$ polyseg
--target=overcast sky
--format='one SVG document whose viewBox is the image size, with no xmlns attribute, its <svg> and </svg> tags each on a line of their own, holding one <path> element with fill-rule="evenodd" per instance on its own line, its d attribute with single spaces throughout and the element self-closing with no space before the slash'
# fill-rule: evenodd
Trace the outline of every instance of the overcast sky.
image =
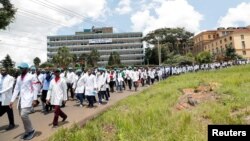
<svg viewBox="0 0 250 141">
<path fill-rule="evenodd" d="M 0 60 L 2 60 L 8 53 L 17 64 L 21 62 L 27 62 L 31 65 L 35 57 L 39 57 L 43 62 L 47 60 L 46 50 L 47 46 L 46 39 L 47 35 L 72 35 L 77 31 L 81 31 L 85 28 L 108 26 L 113 26 L 115 32 L 126 32 L 137 31 L 141 32 L 145 35 L 152 30 L 163 27 L 184 27 L 189 31 L 196 33 L 206 30 L 215 29 L 218 27 L 241 26 L 245 26 L 250 25 L 250 0 L 10 0 L 18 10 L 14 22 L 8 26 L 7 30 L 0 30 Z"/>
</svg>

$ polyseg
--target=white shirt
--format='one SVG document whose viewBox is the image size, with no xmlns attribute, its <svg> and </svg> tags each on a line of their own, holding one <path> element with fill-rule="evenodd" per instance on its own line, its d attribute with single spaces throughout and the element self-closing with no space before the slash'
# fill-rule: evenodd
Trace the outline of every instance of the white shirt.
<svg viewBox="0 0 250 141">
<path fill-rule="evenodd" d="M 87 74 L 85 78 L 84 76 L 85 91 L 85 95 L 88 96 L 93 96 L 97 93 L 94 92 L 97 92 L 93 89 L 97 89 L 96 76 L 92 74 L 90 75 Z"/>
<path fill-rule="evenodd" d="M 50 103 L 53 105 L 62 105 L 62 101 L 66 101 L 67 99 L 67 85 L 64 79 L 60 78 L 56 83 L 55 79 L 55 78 L 51 80 L 49 88 L 47 95 L 46 100 L 50 100 Z"/>
<path fill-rule="evenodd" d="M 35 79 L 32 74 L 27 73 L 22 80 L 20 75 L 19 78 L 18 76 L 16 83 L 12 98 L 11 97 L 11 102 L 14 102 L 18 94 L 20 93 L 20 94 L 17 106 L 20 104 L 22 109 L 23 108 L 32 107 L 32 104 L 33 100 L 37 100 L 37 96 L 38 95 L 34 94 L 34 90 L 33 83 Z M 20 102 L 21 101 L 21 104 Z"/>
</svg>

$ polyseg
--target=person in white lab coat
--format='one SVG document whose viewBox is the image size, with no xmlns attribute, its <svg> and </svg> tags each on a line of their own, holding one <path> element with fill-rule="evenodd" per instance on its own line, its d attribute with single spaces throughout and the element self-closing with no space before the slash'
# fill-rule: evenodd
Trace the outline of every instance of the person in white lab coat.
<svg viewBox="0 0 250 141">
<path fill-rule="evenodd" d="M 80 107 L 83 107 L 83 100 L 85 99 L 84 92 L 84 80 L 83 82 L 84 78 L 84 75 L 82 75 L 82 71 L 83 70 L 79 69 L 76 71 L 76 75 L 75 80 L 73 84 L 73 90 L 77 98 L 80 102 Z"/>
<path fill-rule="evenodd" d="M 0 68 L 1 72 L 0 77 L 0 116 L 2 116 L 7 112 L 9 122 L 9 126 L 5 129 L 8 130 L 10 130 L 14 128 L 15 127 L 14 118 L 13 110 L 9 106 L 11 100 L 13 87 L 14 83 L 14 78 L 11 76 L 7 74 L 7 70 L 4 68 Z"/>
<path fill-rule="evenodd" d="M 21 74 L 22 75 L 18 76 L 14 90 L 12 98 L 11 97 L 10 107 L 12 107 L 15 100 L 18 94 L 19 94 L 18 104 L 17 105 L 20 112 L 21 118 L 24 126 L 25 132 L 21 139 L 28 140 L 32 139 L 35 133 L 35 129 L 33 127 L 30 119 L 29 118 L 29 114 L 31 111 L 32 107 L 33 105 L 33 107 L 37 105 L 37 96 L 38 95 L 34 94 L 34 90 L 33 86 L 34 78 L 32 74 L 28 73 L 28 69 L 29 67 L 27 63 L 22 63 L 18 66 L 21 72 Z"/>
<path fill-rule="evenodd" d="M 56 69 L 54 72 L 55 78 L 51 80 L 49 87 L 49 88 L 46 99 L 47 101 L 47 103 L 51 103 L 51 105 L 54 105 L 54 115 L 53 126 L 54 128 L 58 126 L 58 120 L 59 116 L 61 117 L 63 122 L 67 119 L 67 115 L 61 110 L 60 106 L 64 103 L 66 102 L 67 98 L 67 82 L 66 84 L 65 79 L 60 78 L 60 69 Z"/>
<path fill-rule="evenodd" d="M 87 72 L 87 74 L 84 80 L 85 88 L 85 94 L 89 103 L 88 107 L 92 108 L 93 106 L 94 108 L 94 100 L 95 96 L 97 93 L 97 89 L 96 76 L 91 73 L 93 72 L 89 69 Z"/>
<path fill-rule="evenodd" d="M 106 92 L 106 77 L 104 68 L 98 68 L 97 79 L 97 86 L 98 94 L 99 104 L 102 104 L 103 102 L 102 100 L 104 97 L 105 96 L 107 102 L 109 100 Z"/>
</svg>

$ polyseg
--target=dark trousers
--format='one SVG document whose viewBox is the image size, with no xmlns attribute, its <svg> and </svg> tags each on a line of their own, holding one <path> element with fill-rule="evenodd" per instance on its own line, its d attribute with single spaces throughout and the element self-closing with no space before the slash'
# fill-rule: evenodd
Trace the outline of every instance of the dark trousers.
<svg viewBox="0 0 250 141">
<path fill-rule="evenodd" d="M 45 111 L 48 112 L 52 110 L 52 106 L 49 102 L 49 104 L 46 103 L 46 99 L 48 90 L 43 90 L 42 93 L 41 97 L 41 101 L 45 104 Z"/>
<path fill-rule="evenodd" d="M 132 88 L 132 80 L 130 80 L 132 79 L 128 80 L 128 84 L 130 91 Z"/>
<path fill-rule="evenodd" d="M 54 126 L 58 125 L 58 120 L 59 116 L 62 118 L 66 118 L 67 116 L 61 109 L 59 105 L 55 105 L 54 108 L 55 109 L 54 113 L 54 117 L 53 124 Z"/>
<path fill-rule="evenodd" d="M 77 99 L 81 100 L 80 101 L 80 104 L 83 104 L 83 100 L 85 97 L 83 93 L 77 93 L 76 95 Z"/>
<path fill-rule="evenodd" d="M 106 88 L 106 93 L 108 97 L 110 97 L 109 88 Z"/>
<path fill-rule="evenodd" d="M 110 84 L 110 91 L 113 92 L 114 92 L 114 89 L 115 81 L 110 81 L 109 86 Z"/>
<path fill-rule="evenodd" d="M 67 92 L 69 92 L 70 92 L 70 95 L 72 99 L 74 98 L 74 94 L 73 90 L 72 85 L 71 83 L 67 83 Z M 67 93 L 68 97 L 69 97 L 68 93 Z"/>
<path fill-rule="evenodd" d="M 142 88 L 145 84 L 145 82 L 144 78 L 141 78 Z"/>
<path fill-rule="evenodd" d="M 7 112 L 9 123 L 9 125 L 14 125 L 14 116 L 13 111 L 8 105 L 6 106 L 2 106 L 2 102 L 0 102 L 0 118 L 2 116 Z"/>
<path fill-rule="evenodd" d="M 133 83 L 135 88 L 135 90 L 137 90 L 139 83 L 138 81 L 134 81 Z"/>
<path fill-rule="evenodd" d="M 87 106 L 92 107 L 94 106 L 94 100 L 95 96 L 87 96 L 87 99 L 89 103 L 90 104 Z"/>
<path fill-rule="evenodd" d="M 151 77 L 151 84 L 154 84 L 155 79 L 152 79 Z"/>
<path fill-rule="evenodd" d="M 102 99 L 104 99 L 104 96 L 107 101 L 109 100 L 107 93 L 106 92 L 106 91 L 99 91 L 98 94 L 99 103 L 102 103 Z"/>
</svg>

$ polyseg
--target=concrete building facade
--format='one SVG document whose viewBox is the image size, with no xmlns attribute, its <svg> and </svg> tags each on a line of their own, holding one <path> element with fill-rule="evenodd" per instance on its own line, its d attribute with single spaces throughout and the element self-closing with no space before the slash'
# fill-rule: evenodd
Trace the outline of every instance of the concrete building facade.
<svg viewBox="0 0 250 141">
<path fill-rule="evenodd" d="M 115 33 L 113 33 L 113 27 L 106 27 L 98 28 L 92 27 L 92 29 L 86 29 L 82 32 L 76 32 L 75 35 L 69 35 L 47 36 L 47 51 L 48 60 L 51 60 L 54 54 L 56 54 L 58 49 L 65 46 L 69 48 L 70 52 L 79 56 L 84 53 L 85 54 L 89 54 L 92 49 L 96 49 L 100 54 L 100 60 L 98 61 L 98 65 L 107 65 L 110 53 L 114 52 L 118 52 L 120 56 L 121 63 L 127 65 L 142 65 L 144 61 L 144 54 L 142 40 L 142 32 Z"/>
<path fill-rule="evenodd" d="M 214 55 L 218 55 L 223 54 L 228 46 L 232 46 L 236 49 L 236 53 L 240 55 L 245 58 L 250 58 L 250 26 L 246 27 L 240 27 L 236 28 L 236 27 L 223 28 L 219 28 L 216 30 L 212 30 L 200 33 L 193 38 L 194 42 L 194 46 L 192 51 L 194 54 L 198 54 L 200 52 L 204 51 L 208 51 L 212 54 Z"/>
</svg>

